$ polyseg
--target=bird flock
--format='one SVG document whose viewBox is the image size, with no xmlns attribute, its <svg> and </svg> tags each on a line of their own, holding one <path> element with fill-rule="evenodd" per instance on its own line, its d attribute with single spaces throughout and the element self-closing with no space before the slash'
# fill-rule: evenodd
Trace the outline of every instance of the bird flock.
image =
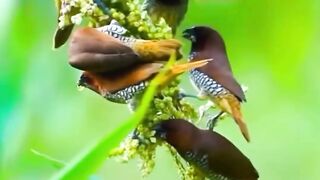
<svg viewBox="0 0 320 180">
<path fill-rule="evenodd" d="M 157 140 L 165 142 L 174 148 L 187 163 L 193 166 L 208 179 L 253 180 L 259 178 L 259 174 L 249 159 L 234 145 L 222 135 L 214 131 L 215 123 L 223 116 L 228 115 L 233 118 L 246 141 L 250 141 L 249 131 L 241 111 L 241 103 L 246 101 L 244 91 L 233 75 L 223 38 L 217 31 L 208 25 L 194 26 L 184 30 L 181 35 L 175 33 L 188 10 L 188 0 L 145 0 L 142 6 L 154 22 L 164 19 L 171 28 L 173 37 L 181 36 L 190 41 L 191 45 L 188 61 L 183 63 L 178 63 L 171 66 L 164 84 L 170 83 L 179 75 L 185 72 L 189 73 L 190 80 L 199 93 L 196 97 L 185 93 L 181 94 L 180 98 L 195 97 L 201 100 L 208 100 L 221 111 L 217 115 L 208 120 L 207 129 L 201 129 L 188 119 L 177 118 L 173 117 L 163 120 L 152 125 L 151 130 L 155 132 L 154 136 Z M 55 47 L 59 47 L 69 39 L 69 64 L 82 72 L 78 85 L 90 89 L 111 102 L 126 104 L 132 104 L 134 99 L 142 94 L 150 82 L 164 67 L 164 63 L 168 61 L 174 51 L 178 60 L 182 58 L 180 51 L 182 44 L 176 38 L 150 40 L 127 35 L 131 32 L 114 19 L 109 24 L 98 28 L 82 27 L 75 29 L 72 33 L 73 23 L 59 30 L 56 39 L 60 39 Z M 99 8 L 108 8 L 102 1 L 96 1 Z M 103 12 L 108 12 L 104 9 Z"/>
</svg>

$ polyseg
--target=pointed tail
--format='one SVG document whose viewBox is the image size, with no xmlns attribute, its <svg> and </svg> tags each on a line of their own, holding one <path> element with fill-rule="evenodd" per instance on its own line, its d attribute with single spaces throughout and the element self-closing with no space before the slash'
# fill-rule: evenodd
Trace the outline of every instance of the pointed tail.
<svg viewBox="0 0 320 180">
<path fill-rule="evenodd" d="M 232 114 L 233 118 L 239 127 L 242 134 L 248 143 L 249 141 L 250 143 L 250 137 L 248 129 L 246 123 L 243 118 L 240 108 L 240 103 L 238 103 L 238 106 L 233 106 L 231 105 Z"/>
</svg>

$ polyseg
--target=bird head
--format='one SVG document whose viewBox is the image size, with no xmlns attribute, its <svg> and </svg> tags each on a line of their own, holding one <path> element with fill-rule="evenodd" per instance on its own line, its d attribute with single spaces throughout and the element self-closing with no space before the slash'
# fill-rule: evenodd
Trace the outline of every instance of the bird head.
<svg viewBox="0 0 320 180">
<path fill-rule="evenodd" d="M 194 46 L 198 47 L 198 48 L 210 46 L 211 47 L 223 47 L 224 50 L 224 42 L 220 34 L 215 30 L 210 27 L 206 26 L 194 26 L 194 27 L 186 29 L 183 32 L 183 37 L 191 41 L 193 45 Z"/>
<path fill-rule="evenodd" d="M 193 133 L 196 128 L 194 125 L 189 122 L 185 120 L 179 119 L 172 119 L 170 120 L 166 120 L 162 121 L 154 126 L 155 133 L 155 137 L 164 140 L 168 143 L 174 147 L 179 151 L 190 149 L 192 145 L 192 144 L 189 143 L 194 141 L 191 140 L 194 138 Z"/>
<path fill-rule="evenodd" d="M 95 80 L 89 72 L 83 72 L 83 73 L 80 78 L 78 82 L 78 86 L 80 87 L 84 87 L 89 89 L 99 94 L 100 93 L 99 90 L 99 86 L 95 81 Z"/>
<path fill-rule="evenodd" d="M 216 37 L 220 37 L 219 33 L 210 27 L 206 26 L 193 26 L 193 27 L 186 29 L 183 32 L 183 37 L 192 41 L 192 42 L 196 42 L 200 41 L 209 40 Z"/>
</svg>

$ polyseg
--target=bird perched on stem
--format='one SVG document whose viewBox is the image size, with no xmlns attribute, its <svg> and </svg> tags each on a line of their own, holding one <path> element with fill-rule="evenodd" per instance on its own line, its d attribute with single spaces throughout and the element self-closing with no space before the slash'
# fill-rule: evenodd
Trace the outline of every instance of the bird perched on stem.
<svg viewBox="0 0 320 180">
<path fill-rule="evenodd" d="M 123 69 L 119 72 L 105 73 L 96 73 L 88 71 L 85 71 L 80 78 L 79 85 L 90 89 L 99 94 L 108 100 L 113 102 L 126 104 L 130 102 L 135 96 L 143 92 L 148 85 L 149 81 L 158 73 L 162 70 L 164 64 L 160 63 L 147 63 L 145 64 L 139 64 L 132 67 Z M 164 79 L 161 79 L 161 87 L 163 87 L 177 76 L 184 72 L 188 71 L 191 69 L 205 65 L 209 60 L 204 60 L 196 62 L 177 64 L 174 65 L 168 70 Z"/>
<path fill-rule="evenodd" d="M 143 9 L 147 11 L 153 21 L 158 21 L 161 19 L 159 18 L 164 18 L 166 22 L 172 29 L 173 34 L 175 34 L 177 28 L 183 19 L 187 11 L 188 5 L 188 0 L 145 0 L 144 2 Z"/>
<path fill-rule="evenodd" d="M 221 111 L 216 117 L 209 121 L 211 130 L 215 121 L 224 113 L 230 114 L 238 125 L 243 135 L 248 142 L 250 141 L 249 133 L 241 112 L 240 103 L 247 100 L 241 87 L 234 77 L 231 68 L 227 55 L 225 44 L 222 38 L 218 32 L 209 27 L 203 26 L 198 26 L 185 30 L 183 33 L 183 37 L 190 40 L 192 44 L 189 58 L 190 62 L 195 62 L 201 59 L 205 59 L 209 58 L 214 59 L 205 66 L 191 70 L 190 75 L 191 80 L 200 92 L 199 98 L 208 99 L 214 103 Z"/>
<path fill-rule="evenodd" d="M 228 180 L 255 180 L 259 177 L 258 173 L 248 158 L 235 146 L 227 139 L 221 135 L 210 130 L 203 130 L 199 129 L 189 122 L 181 119 L 174 119 L 170 120 L 166 120 L 162 121 L 154 127 L 155 132 L 155 136 L 166 141 L 169 144 L 174 147 L 179 154 L 188 162 L 193 165 L 209 179 Z"/>
<path fill-rule="evenodd" d="M 180 50 L 181 44 L 178 40 L 173 39 L 163 40 L 145 40 L 132 38 L 123 36 L 116 38 L 111 35 L 99 31 L 93 28 L 80 28 L 73 33 L 70 40 L 69 51 L 69 64 L 77 69 L 94 72 L 104 73 L 132 66 L 134 64 L 147 63 L 159 61 L 167 61 L 169 58 L 172 52 L 176 52 L 179 58 L 181 58 Z"/>
<path fill-rule="evenodd" d="M 121 103 L 127 103 L 136 95 L 144 90 L 149 80 L 163 68 L 163 62 L 168 61 L 172 52 L 179 53 L 181 45 L 178 41 L 173 39 L 163 40 L 144 40 L 121 36 L 116 29 L 112 33 L 101 32 L 93 28 L 82 28 L 77 30 L 72 34 L 69 49 L 69 64 L 78 69 L 85 71 L 80 78 L 79 85 L 86 87 L 96 92 L 107 99 L 114 102 Z M 162 80 L 164 84 L 183 72 L 205 65 L 209 60 L 185 63 L 183 64 L 177 64 L 169 69 L 166 79 Z M 179 58 L 182 56 L 178 54 Z"/>
</svg>

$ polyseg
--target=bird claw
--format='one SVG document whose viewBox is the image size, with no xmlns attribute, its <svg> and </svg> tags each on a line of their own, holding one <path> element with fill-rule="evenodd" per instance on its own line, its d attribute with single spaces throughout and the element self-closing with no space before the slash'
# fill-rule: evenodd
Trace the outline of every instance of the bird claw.
<svg viewBox="0 0 320 180">
<path fill-rule="evenodd" d="M 202 119 L 205 115 L 205 114 L 210 108 L 216 106 L 210 101 L 208 101 L 208 103 L 199 107 L 198 111 L 199 117 L 199 121 L 203 120 Z"/>
<path fill-rule="evenodd" d="M 216 125 L 216 124 L 218 120 L 218 119 L 223 118 L 225 113 L 223 112 L 221 112 L 219 113 L 212 118 L 209 118 L 208 122 L 207 120 L 207 127 L 209 130 L 213 130 Z"/>
<path fill-rule="evenodd" d="M 132 132 L 131 137 L 133 139 L 138 140 L 139 144 L 140 145 L 144 145 L 149 143 L 145 140 L 146 139 L 141 138 L 137 129 L 136 129 Z"/>
<path fill-rule="evenodd" d="M 213 130 L 216 125 L 217 121 L 218 118 L 214 118 L 216 117 L 213 118 L 208 120 L 207 122 L 207 126 L 208 130 L 214 131 Z"/>
</svg>

